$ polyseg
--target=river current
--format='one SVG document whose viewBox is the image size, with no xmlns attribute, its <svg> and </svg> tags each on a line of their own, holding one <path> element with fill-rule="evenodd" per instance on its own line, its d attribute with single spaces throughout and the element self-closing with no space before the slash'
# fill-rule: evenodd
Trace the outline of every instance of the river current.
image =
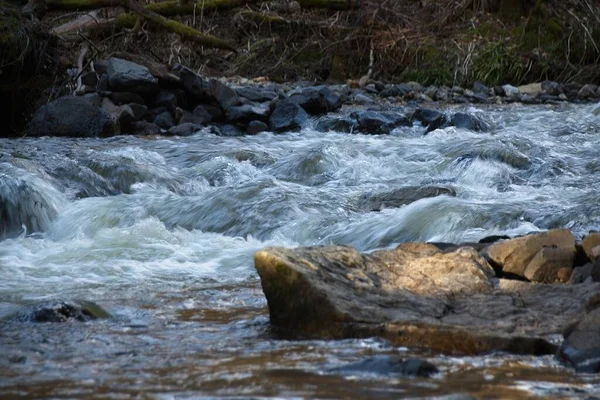
<svg viewBox="0 0 600 400">
<path fill-rule="evenodd" d="M 512 106 L 497 108 L 462 108 L 490 123 L 491 131 L 483 133 L 449 127 L 426 134 L 424 127 L 397 128 L 389 135 L 363 135 L 315 131 L 309 126 L 300 132 L 239 137 L 218 137 L 208 129 L 190 137 L 118 137 L 107 139 L 0 139 L 0 198 L 14 200 L 4 208 L 0 245 L 0 398 L 112 398 L 175 399 L 208 398 L 415 398 L 467 393 L 477 398 L 583 398 L 600 394 L 600 376 L 576 374 L 550 357 L 529 357 L 495 354 L 478 357 L 449 357 L 421 350 L 394 347 L 379 339 L 328 341 L 285 341 L 270 329 L 267 306 L 252 259 L 254 252 L 266 246 L 351 245 L 365 252 L 408 241 L 467 242 L 498 234 L 514 235 L 564 226 L 581 236 L 600 227 L 600 116 L 593 116 L 594 105 Z M 423 358 L 437 365 L 441 372 L 430 378 L 332 373 L 332 368 L 382 353 Z M 33 323 L 11 317 L 28 305 L 70 299 L 93 301 L 105 309 L 112 317 L 89 322 Z M 370 211 L 359 207 L 361 196 L 402 187 L 432 185 L 454 188 L 456 195 L 422 199 L 401 207 Z M 30 225 L 10 232 L 10 223 L 27 217 Z"/>
</svg>

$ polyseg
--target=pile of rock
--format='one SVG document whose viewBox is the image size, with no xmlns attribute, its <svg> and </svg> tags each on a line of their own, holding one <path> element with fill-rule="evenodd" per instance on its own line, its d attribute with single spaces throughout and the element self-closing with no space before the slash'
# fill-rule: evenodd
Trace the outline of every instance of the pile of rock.
<svg viewBox="0 0 600 400">
<path fill-rule="evenodd" d="M 579 244 L 568 229 L 559 229 L 496 242 L 454 245 L 448 244 L 406 243 L 394 249 L 362 254 L 350 247 L 337 246 L 290 249 L 268 248 L 256 253 L 255 262 L 269 306 L 271 323 L 284 334 L 303 337 L 340 338 L 381 336 L 398 345 L 424 347 L 447 353 L 478 354 L 493 351 L 503 351 L 518 354 L 555 354 L 563 361 L 580 371 L 600 372 L 600 240 L 600 233 L 591 233 Z M 556 334 L 565 334 L 562 347 L 555 344 Z"/>
<path fill-rule="evenodd" d="M 215 125 L 221 135 L 255 134 L 264 131 L 281 132 L 297 129 L 308 120 L 309 114 L 317 115 L 336 110 L 342 106 L 342 98 L 325 86 L 315 86 L 295 89 L 284 95 L 276 85 L 233 88 L 216 79 L 207 79 L 188 68 L 178 65 L 169 72 L 114 57 L 104 61 L 96 61 L 93 65 L 94 70 L 81 76 L 82 86 L 78 92 L 81 96 L 68 96 L 60 98 L 38 109 L 33 116 L 27 133 L 31 136 L 105 137 L 120 134 L 158 134 L 187 135 L 196 132 L 208 124 Z"/>
</svg>

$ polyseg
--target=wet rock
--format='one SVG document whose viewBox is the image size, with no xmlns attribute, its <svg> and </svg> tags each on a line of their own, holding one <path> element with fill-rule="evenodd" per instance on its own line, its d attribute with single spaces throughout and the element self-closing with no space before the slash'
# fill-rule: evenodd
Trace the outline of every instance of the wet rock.
<svg viewBox="0 0 600 400">
<path fill-rule="evenodd" d="M 409 89 L 410 87 L 410 91 L 417 92 L 421 92 L 423 91 L 423 87 L 420 83 L 412 81 L 408 81 L 410 82 L 406 82 L 405 84 Z"/>
<path fill-rule="evenodd" d="M 430 86 L 425 89 L 424 94 L 425 95 L 429 98 L 434 99 L 437 93 L 438 89 L 438 88 L 434 86 Z"/>
<path fill-rule="evenodd" d="M 374 104 L 375 102 L 372 98 L 364 94 L 360 93 L 356 93 L 352 98 L 352 102 L 356 104 Z"/>
<path fill-rule="evenodd" d="M 103 137 L 112 136 L 120 133 L 119 126 L 111 117 L 109 113 L 91 102 L 81 97 L 71 96 L 66 96 L 57 99 L 39 108 L 33 115 L 28 128 L 28 136 L 35 136 L 96 137 Z"/>
<path fill-rule="evenodd" d="M 353 374 L 360 373 L 384 375 L 400 375 L 407 376 L 428 377 L 439 372 L 436 366 L 429 362 L 417 359 L 405 359 L 395 356 L 374 356 L 358 362 L 330 369 L 329 371 L 340 373 L 349 373 Z"/>
<path fill-rule="evenodd" d="M 159 107 L 148 110 L 144 116 L 144 119 L 149 122 L 153 122 L 159 115 L 169 111 L 166 108 L 162 107 Z"/>
<path fill-rule="evenodd" d="M 577 96 L 584 99 L 596 98 L 596 91 L 598 90 L 598 86 L 596 85 L 590 84 L 586 84 L 578 91 Z"/>
<path fill-rule="evenodd" d="M 134 115 L 135 119 L 135 121 L 139 121 L 140 120 L 145 116 L 148 111 L 148 110 L 147 106 L 135 103 L 132 103 L 128 104 L 129 107 L 132 111 Z"/>
<path fill-rule="evenodd" d="M 138 94 L 129 92 L 113 92 L 110 94 L 110 98 L 115 105 L 120 105 L 133 103 L 138 104 L 145 105 L 145 101 L 143 97 Z"/>
<path fill-rule="evenodd" d="M 309 116 L 303 108 L 289 99 L 284 99 L 276 102 L 274 109 L 269 119 L 269 126 L 272 131 L 277 132 L 281 132 L 300 129 L 303 124 L 308 120 Z"/>
<path fill-rule="evenodd" d="M 558 276 L 558 271 L 563 268 L 572 268 L 575 255 L 574 248 L 554 247 L 542 247 L 527 265 L 524 272 L 524 276 L 532 282 L 553 283 L 559 281 Z"/>
<path fill-rule="evenodd" d="M 592 112 L 592 115 L 596 116 L 600 115 L 600 107 L 595 108 Z"/>
<path fill-rule="evenodd" d="M 180 124 L 169 129 L 168 132 L 169 135 L 186 137 L 184 136 L 190 136 L 196 133 L 202 129 L 202 127 L 196 124 L 189 122 L 180 123 Z"/>
<path fill-rule="evenodd" d="M 358 126 L 356 121 L 350 118 L 344 117 L 333 117 L 325 116 L 318 121 L 314 129 L 320 132 L 327 132 L 332 131 L 336 132 L 349 133 L 353 132 Z"/>
<path fill-rule="evenodd" d="M 391 97 L 403 97 L 408 95 L 411 91 L 410 87 L 408 87 L 405 85 L 394 85 L 381 91 L 379 95 L 384 98 Z"/>
<path fill-rule="evenodd" d="M 437 101 L 446 102 L 450 99 L 449 98 L 450 89 L 446 87 L 442 86 L 443 87 L 438 88 L 433 99 Z"/>
<path fill-rule="evenodd" d="M 178 95 L 172 91 L 160 90 L 156 95 L 153 100 L 153 107 L 163 107 L 173 113 L 175 113 L 175 111 L 178 107 L 179 103 Z"/>
<path fill-rule="evenodd" d="M 102 99 L 104 99 L 97 93 L 87 93 L 89 94 L 85 94 L 81 97 L 98 107 L 100 107 L 102 103 Z"/>
<path fill-rule="evenodd" d="M 480 239 L 478 243 L 495 243 L 500 241 L 510 239 L 510 237 L 506 235 L 493 235 L 485 237 L 481 239 Z"/>
<path fill-rule="evenodd" d="M 587 308 L 587 312 L 580 321 L 566 329 L 564 333 L 564 340 L 560 348 L 558 355 L 559 359 L 571 366 L 578 372 L 587 373 L 600 373 L 600 308 L 598 305 L 598 296 L 590 302 Z"/>
<path fill-rule="evenodd" d="M 267 131 L 269 130 L 269 128 L 267 124 L 261 121 L 251 121 L 248 125 L 246 131 L 246 133 L 252 135 Z"/>
<path fill-rule="evenodd" d="M 448 120 L 444 113 L 436 110 L 430 109 L 426 109 L 418 108 L 413 114 L 411 118 L 412 122 L 416 121 L 420 123 L 427 128 L 425 133 L 428 133 L 434 130 L 447 126 Z"/>
<path fill-rule="evenodd" d="M 104 98 L 102 102 L 102 108 L 108 112 L 116 122 L 117 120 L 121 126 L 121 130 L 127 130 L 129 126 L 132 122 L 136 121 L 136 116 L 132 109 L 128 105 L 124 105 L 118 106 L 113 103 L 108 98 Z"/>
<path fill-rule="evenodd" d="M 371 193 L 363 195 L 359 202 L 359 208 L 371 211 L 379 211 L 384 208 L 397 208 L 424 198 L 436 197 L 441 195 L 456 196 L 455 190 L 449 187 L 433 186 L 412 186 L 410 187 L 405 187 L 386 192 L 378 193 Z"/>
<path fill-rule="evenodd" d="M 356 119 L 358 126 L 358 131 L 367 134 L 388 134 L 395 128 L 401 126 L 410 126 L 410 121 L 405 116 L 390 112 L 364 111 L 356 111 L 351 114 L 351 118 Z"/>
<path fill-rule="evenodd" d="M 235 90 L 216 79 L 211 79 L 208 85 L 212 96 L 219 104 L 224 111 L 226 111 L 231 107 L 240 105 L 241 101 L 237 94 Z"/>
<path fill-rule="evenodd" d="M 537 285 L 524 282 L 495 279 L 493 268 L 473 249 L 463 248 L 445 254 L 432 245 L 420 243 L 406 243 L 395 249 L 362 254 L 351 248 L 340 246 L 300 248 L 294 249 L 268 248 L 256 253 L 254 260 L 268 304 L 271 324 L 278 328 L 282 335 L 293 337 L 340 338 L 383 337 L 395 345 L 426 347 L 446 353 L 477 354 L 492 351 L 503 351 L 520 354 L 553 354 L 557 348 L 544 338 L 562 331 L 572 319 L 581 315 L 582 305 L 600 290 L 600 284 L 570 286 L 562 285 Z"/>
<path fill-rule="evenodd" d="M 242 97 L 254 102 L 267 102 L 272 100 L 277 97 L 277 92 L 273 89 L 263 88 L 257 87 L 247 86 L 245 87 L 236 88 L 235 90 L 238 96 Z"/>
<path fill-rule="evenodd" d="M 594 263 L 588 263 L 583 266 L 574 268 L 570 277 L 568 281 L 569 284 L 577 284 L 595 282 L 600 282 L 600 263 L 597 259 Z"/>
<path fill-rule="evenodd" d="M 165 111 L 156 116 L 156 117 L 153 122 L 155 124 L 161 128 L 167 130 L 176 125 L 176 123 L 172 115 L 169 111 Z"/>
<path fill-rule="evenodd" d="M 506 93 L 503 86 L 495 86 L 493 89 L 494 93 L 496 96 L 500 96 L 502 97 L 506 96 Z"/>
<path fill-rule="evenodd" d="M 589 260 L 593 261 L 600 258 L 600 232 L 591 232 L 584 237 L 581 244 L 583 249 Z"/>
<path fill-rule="evenodd" d="M 527 235 L 523 237 L 513 239 L 494 244 L 487 248 L 484 255 L 494 264 L 500 267 L 503 274 L 509 274 L 521 277 L 525 277 L 525 271 L 529 264 L 542 248 L 546 247 L 553 248 L 560 248 L 571 252 L 575 257 L 575 239 L 569 230 L 565 229 L 556 229 L 545 232 Z M 572 265 L 560 265 L 571 267 Z"/>
<path fill-rule="evenodd" d="M 583 88 L 584 85 L 575 82 L 571 82 L 563 85 L 564 92 L 570 97 L 575 97 L 577 96 L 579 91 Z"/>
<path fill-rule="evenodd" d="M 192 98 L 198 102 L 211 101 L 213 98 L 207 81 L 201 76 L 190 69 L 181 65 L 176 65 L 172 70 L 179 75 L 184 91 Z"/>
<path fill-rule="evenodd" d="M 206 124 L 210 123 L 213 119 L 218 119 L 222 116 L 221 115 L 220 111 L 216 118 L 212 115 L 206 107 L 202 105 L 197 105 L 199 106 L 195 107 L 192 113 L 197 117 L 199 122 L 202 121 L 201 124 Z"/>
<path fill-rule="evenodd" d="M 158 81 L 150 72 L 147 67 L 122 59 L 111 57 L 107 63 L 107 74 L 111 91 L 128 91 L 136 93 L 150 93 L 158 90 Z"/>
<path fill-rule="evenodd" d="M 454 114 L 451 119 L 450 124 L 458 128 L 466 129 L 474 131 L 488 131 L 489 129 L 488 125 L 479 118 L 469 114 L 459 112 Z"/>
<path fill-rule="evenodd" d="M 134 135 L 145 136 L 155 136 L 160 135 L 164 132 L 160 127 L 153 123 L 146 121 L 138 121 L 131 124 L 130 129 L 130 133 Z"/>
<path fill-rule="evenodd" d="M 503 84 L 502 89 L 503 89 L 506 96 L 507 97 L 517 98 L 520 94 L 520 92 L 519 88 L 513 86 L 508 84 L 504 85 Z"/>
<path fill-rule="evenodd" d="M 309 87 L 296 89 L 289 94 L 289 99 L 293 102 L 300 106 L 307 112 L 314 115 L 324 114 L 330 111 L 334 111 L 341 107 L 342 103 L 341 97 L 325 86 L 321 86 L 317 87 Z"/>
<path fill-rule="evenodd" d="M 14 315 L 14 319 L 25 322 L 37 322 L 41 323 L 78 321 L 83 322 L 111 317 L 108 313 L 98 305 L 94 303 L 86 301 L 62 301 L 60 302 L 51 302 L 27 306 L 23 310 L 19 311 Z"/>
<path fill-rule="evenodd" d="M 453 86 L 451 89 L 452 94 L 463 95 L 465 91 L 464 88 L 463 88 L 459 86 Z"/>
<path fill-rule="evenodd" d="M 175 117 L 178 122 L 178 125 L 186 124 L 190 123 L 199 126 L 204 125 L 206 120 L 206 116 L 199 116 L 194 113 L 190 113 L 189 111 L 184 110 L 178 107 L 175 112 Z"/>
<path fill-rule="evenodd" d="M 414 96 L 414 100 L 418 102 L 426 103 L 430 103 L 434 101 L 429 97 L 423 93 L 415 93 Z"/>
<path fill-rule="evenodd" d="M 558 83 L 553 81 L 543 81 L 541 85 L 542 90 L 550 95 L 558 96 L 564 92 L 561 84 Z"/>
<path fill-rule="evenodd" d="M 246 124 L 253 120 L 268 121 L 271 111 L 268 105 L 263 105 L 259 104 L 253 105 L 244 104 L 239 106 L 233 106 L 228 109 L 225 114 L 226 119 L 231 122 L 244 123 Z"/>
<path fill-rule="evenodd" d="M 524 104 L 538 104 L 539 102 L 538 98 L 536 96 L 525 93 L 520 96 L 520 102 Z"/>
</svg>

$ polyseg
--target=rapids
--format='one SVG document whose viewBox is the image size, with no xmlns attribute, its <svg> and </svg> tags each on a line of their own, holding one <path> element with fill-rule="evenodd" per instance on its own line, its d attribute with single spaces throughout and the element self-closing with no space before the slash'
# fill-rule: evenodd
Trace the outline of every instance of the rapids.
<svg viewBox="0 0 600 400">
<path fill-rule="evenodd" d="M 451 127 L 424 134 L 423 127 L 397 128 L 389 135 L 376 136 L 318 132 L 308 127 L 297 133 L 233 137 L 217 137 L 208 129 L 190 137 L 83 139 L 40 138 L 0 139 L 0 320 L 0 398 L 155 398 L 399 398 L 467 393 L 484 398 L 582 398 L 600 394 L 600 377 L 574 374 L 551 359 L 497 355 L 477 357 L 447 357 L 421 350 L 394 348 L 380 340 L 308 341 L 283 341 L 269 328 L 267 307 L 252 260 L 253 252 L 268 245 L 295 246 L 345 244 L 366 252 L 408 241 L 467 242 L 498 234 L 513 235 L 566 226 L 579 236 L 600 228 L 600 116 L 592 116 L 592 105 L 520 106 L 498 108 L 465 108 L 470 113 L 480 115 L 493 129 L 481 134 Z M 381 377 L 367 374 L 341 375 L 329 372 L 332 368 L 374 354 L 396 354 L 426 358 L 442 371 L 432 378 Z M 110 313 L 112 318 L 83 323 L 36 324 L 10 318 L 28 304 L 67 299 L 94 301 Z M 402 207 L 370 212 L 358 207 L 362 194 L 422 184 L 452 187 L 458 195 L 423 199 Z"/>
</svg>

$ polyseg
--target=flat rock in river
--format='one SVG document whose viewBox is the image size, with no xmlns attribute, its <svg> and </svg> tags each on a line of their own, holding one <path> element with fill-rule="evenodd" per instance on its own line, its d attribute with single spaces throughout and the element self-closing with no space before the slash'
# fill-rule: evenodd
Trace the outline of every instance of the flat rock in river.
<svg viewBox="0 0 600 400">
<path fill-rule="evenodd" d="M 271 323 L 283 333 L 294 337 L 347 338 L 380 336 L 397 345 L 426 347 L 447 353 L 476 354 L 492 351 L 504 351 L 521 354 L 553 354 L 557 348 L 547 340 L 548 335 L 557 334 L 583 311 L 585 302 L 600 289 L 600 284 L 576 285 L 546 285 L 496 279 L 492 268 L 474 249 L 466 247 L 444 254 L 436 246 L 420 243 L 407 243 L 395 249 L 362 254 L 352 248 L 340 246 L 289 249 L 281 248 L 268 248 L 255 253 L 255 263 L 269 307 Z"/>
<path fill-rule="evenodd" d="M 359 208 L 371 211 L 379 211 L 383 208 L 397 208 L 424 198 L 436 197 L 441 195 L 456 196 L 456 192 L 453 188 L 440 186 L 411 186 L 409 187 L 404 187 L 385 192 L 373 193 L 369 193 L 362 196 L 359 201 Z"/>
</svg>

